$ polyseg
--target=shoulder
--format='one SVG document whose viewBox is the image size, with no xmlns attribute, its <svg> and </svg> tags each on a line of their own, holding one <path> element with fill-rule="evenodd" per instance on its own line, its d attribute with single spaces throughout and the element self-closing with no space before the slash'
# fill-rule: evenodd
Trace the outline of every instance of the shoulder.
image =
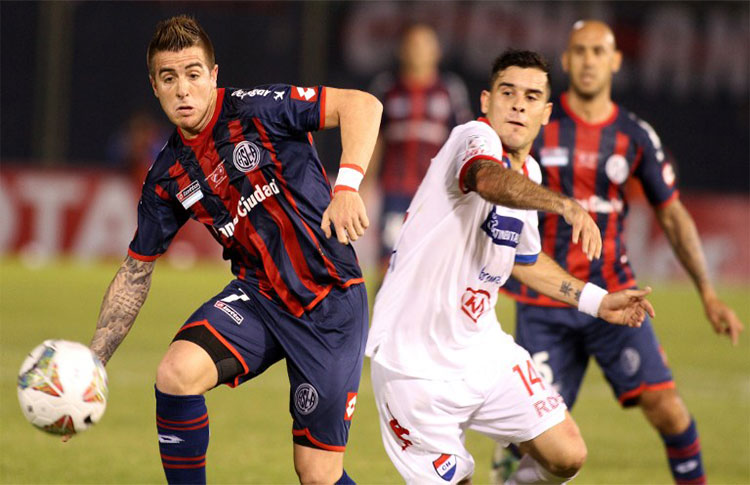
<svg viewBox="0 0 750 485">
<path fill-rule="evenodd" d="M 650 145 L 659 151 L 661 148 L 661 140 L 652 125 L 635 114 L 618 105 L 619 109 L 619 113 L 617 121 L 618 127 L 625 133 L 632 137 L 637 144 L 641 145 Z"/>
<path fill-rule="evenodd" d="M 182 144 L 180 137 L 175 128 L 171 135 L 157 156 L 154 162 L 150 168 L 145 182 L 156 183 L 170 178 L 170 170 L 177 160 Z"/>
<path fill-rule="evenodd" d="M 541 169 L 537 161 L 533 157 L 529 156 L 526 161 L 526 166 L 528 173 L 529 179 L 538 184 L 541 184 L 542 180 L 542 174 Z"/>
</svg>

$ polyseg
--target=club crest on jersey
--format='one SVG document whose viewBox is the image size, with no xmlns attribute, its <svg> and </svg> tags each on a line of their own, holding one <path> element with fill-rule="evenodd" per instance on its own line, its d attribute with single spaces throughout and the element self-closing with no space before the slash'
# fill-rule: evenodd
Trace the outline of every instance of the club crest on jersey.
<svg viewBox="0 0 750 485">
<path fill-rule="evenodd" d="M 540 156 L 540 164 L 543 166 L 566 166 L 569 162 L 569 153 L 567 147 L 561 147 L 542 147 L 539 152 Z"/>
<path fill-rule="evenodd" d="M 617 154 L 612 154 L 607 160 L 605 164 L 605 173 L 612 183 L 619 185 L 625 182 L 629 174 L 630 169 L 627 161 L 624 156 Z"/>
<path fill-rule="evenodd" d="M 318 93 L 317 88 L 311 87 L 299 87 L 293 86 L 291 90 L 291 98 L 297 100 L 312 102 L 317 101 Z"/>
<path fill-rule="evenodd" d="M 185 188 L 176 194 L 176 197 L 186 210 L 194 204 L 203 198 L 203 194 L 200 189 L 200 185 L 198 181 L 194 181 Z"/>
<path fill-rule="evenodd" d="M 317 390 L 309 383 L 304 383 L 299 385 L 295 391 L 294 398 L 294 405 L 298 412 L 303 415 L 307 415 L 313 412 L 318 405 L 319 399 Z"/>
<path fill-rule="evenodd" d="M 455 455 L 447 454 L 441 454 L 437 459 L 432 462 L 435 471 L 439 477 L 446 481 L 450 481 L 455 474 L 457 467 L 457 458 Z"/>
<path fill-rule="evenodd" d="M 461 298 L 461 308 L 464 313 L 476 323 L 481 316 L 490 308 L 490 294 L 484 290 L 477 290 L 467 287 Z"/>
<path fill-rule="evenodd" d="M 347 395 L 345 415 L 344 420 L 351 421 L 356 407 L 357 397 L 357 392 L 349 392 Z"/>
<path fill-rule="evenodd" d="M 491 238 L 494 244 L 516 248 L 520 240 L 520 235 L 524 224 L 521 220 L 511 217 L 498 215 L 494 206 L 481 226 L 482 230 Z"/>
<path fill-rule="evenodd" d="M 247 141 L 241 141 L 235 148 L 233 152 L 233 162 L 235 167 L 242 172 L 249 172 L 257 168 L 260 162 L 260 150 L 254 143 Z"/>
</svg>

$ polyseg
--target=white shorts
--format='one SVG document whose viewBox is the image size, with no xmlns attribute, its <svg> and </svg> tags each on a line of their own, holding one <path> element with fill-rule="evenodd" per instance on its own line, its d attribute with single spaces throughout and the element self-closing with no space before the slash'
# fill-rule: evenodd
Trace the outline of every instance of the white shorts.
<svg viewBox="0 0 750 485">
<path fill-rule="evenodd" d="M 465 429 L 472 429 L 485 435 L 504 445 L 529 441 L 564 420 L 566 407 L 561 396 L 542 380 L 527 351 L 515 344 L 502 350 L 511 353 L 501 366 L 487 364 L 487 368 L 468 369 L 465 379 L 447 381 L 431 380 L 406 376 L 393 371 L 374 361 L 371 366 L 373 388 L 380 419 L 381 436 L 387 453 L 397 469 L 407 483 L 456 483 L 472 475 L 474 470 L 474 460 L 465 446 Z"/>
</svg>

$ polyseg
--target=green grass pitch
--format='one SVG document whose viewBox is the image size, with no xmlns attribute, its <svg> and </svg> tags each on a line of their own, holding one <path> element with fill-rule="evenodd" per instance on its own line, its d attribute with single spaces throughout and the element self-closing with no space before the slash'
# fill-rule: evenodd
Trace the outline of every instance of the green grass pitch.
<svg viewBox="0 0 750 485">
<path fill-rule="evenodd" d="M 100 424 L 66 444 L 31 427 L 22 416 L 17 404 L 15 382 L 18 369 L 27 352 L 46 338 L 59 338 L 89 342 L 104 290 L 117 269 L 117 261 L 87 265 L 59 262 L 32 271 L 15 260 L 0 260 L 0 366 L 2 389 L 0 396 L 0 483 L 164 483 L 155 432 L 153 386 L 155 368 L 176 330 L 197 305 L 220 290 L 231 276 L 224 266 L 198 266 L 189 271 L 176 270 L 164 262 L 158 263 L 150 296 L 130 334 L 108 366 L 110 389 L 108 409 Z M 657 310 L 656 329 L 668 355 L 680 391 L 698 423 L 710 483 L 750 483 L 750 339 L 745 332 L 738 348 L 732 348 L 726 339 L 715 337 L 704 317 L 695 292 L 687 283 L 656 286 L 652 299 Z M 211 426 L 211 444 L 207 458 L 209 483 L 296 483 L 292 462 L 291 421 L 288 411 L 288 384 L 284 364 L 276 365 L 258 379 L 232 390 L 224 386 L 207 394 Z M 661 443 L 637 409 L 624 411 L 619 408 L 596 366 L 591 366 L 574 414 L 589 447 L 589 458 L 576 484 L 667 483 L 671 481 Z M 345 463 L 348 473 L 361 484 L 402 482 L 383 451 L 366 362 Z M 486 483 L 493 443 L 478 434 L 469 434 L 467 441 L 477 463 L 474 483 Z M 745 324 L 750 323 L 750 285 L 720 287 L 722 296 L 734 307 Z M 512 331 L 512 305 L 502 298 L 499 312 L 507 330 Z"/>
</svg>

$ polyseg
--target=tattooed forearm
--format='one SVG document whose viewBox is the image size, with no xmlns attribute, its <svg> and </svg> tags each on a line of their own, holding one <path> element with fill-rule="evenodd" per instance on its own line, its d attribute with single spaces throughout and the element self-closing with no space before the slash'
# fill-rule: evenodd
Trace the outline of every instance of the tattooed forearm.
<svg viewBox="0 0 750 485">
<path fill-rule="evenodd" d="M 582 291 L 580 290 L 576 290 L 574 294 L 574 299 L 575 297 L 576 302 L 580 301 L 581 293 Z"/>
<path fill-rule="evenodd" d="M 563 281 L 559 290 L 562 295 L 566 296 L 566 297 L 570 295 L 573 290 L 570 282 L 566 281 Z"/>
<path fill-rule="evenodd" d="M 151 283 L 151 276 L 156 262 L 144 262 L 136 260 L 128 256 L 122 264 L 106 292 L 102 303 L 95 333 L 92 339 L 90 346 L 103 363 L 107 362 L 130 330 L 147 296 Z"/>
<path fill-rule="evenodd" d="M 533 182 L 521 174 L 505 168 L 494 162 L 487 160 L 479 160 L 471 165 L 465 175 L 464 181 L 467 188 L 475 191 L 485 199 L 493 203 L 513 208 L 532 210 L 539 210 L 558 213 L 562 213 L 567 198 Z"/>
</svg>

